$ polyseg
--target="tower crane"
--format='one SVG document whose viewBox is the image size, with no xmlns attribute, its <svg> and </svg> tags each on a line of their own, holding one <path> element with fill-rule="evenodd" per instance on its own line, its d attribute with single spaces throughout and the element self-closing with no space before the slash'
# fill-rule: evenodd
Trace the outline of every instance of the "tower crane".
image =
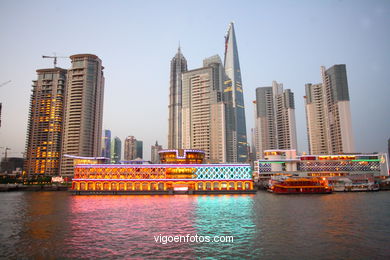
<svg viewBox="0 0 390 260">
<path fill-rule="evenodd" d="M 53 59 L 54 67 L 55 69 L 57 66 L 57 59 L 60 58 L 70 58 L 66 56 L 58 56 L 54 54 L 53 56 L 42 55 L 42 58 L 51 58 Z"/>
</svg>

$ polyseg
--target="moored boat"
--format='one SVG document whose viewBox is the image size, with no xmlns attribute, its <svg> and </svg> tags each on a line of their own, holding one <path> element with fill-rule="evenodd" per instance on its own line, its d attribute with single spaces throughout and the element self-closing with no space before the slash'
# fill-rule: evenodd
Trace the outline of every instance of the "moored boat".
<svg viewBox="0 0 390 260">
<path fill-rule="evenodd" d="M 268 191 L 277 194 L 318 194 L 331 193 L 332 189 L 328 185 L 327 181 L 325 179 L 313 178 L 289 178 L 285 179 L 271 179 Z"/>
</svg>

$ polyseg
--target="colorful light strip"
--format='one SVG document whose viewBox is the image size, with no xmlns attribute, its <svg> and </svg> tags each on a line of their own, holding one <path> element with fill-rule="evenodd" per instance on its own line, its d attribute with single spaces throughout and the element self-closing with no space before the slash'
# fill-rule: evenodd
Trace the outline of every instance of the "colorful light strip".
<svg viewBox="0 0 390 260">
<path fill-rule="evenodd" d="M 140 181 L 152 181 L 156 182 L 161 181 L 252 181 L 252 179 L 73 179 L 73 181 L 87 181 L 85 182 L 92 181 L 102 181 L 100 182 L 109 181 L 131 181 L 135 182 Z"/>
<path fill-rule="evenodd" d="M 171 168 L 175 167 L 182 168 L 195 168 L 210 167 L 214 167 L 218 168 L 223 167 L 252 167 L 248 164 L 143 164 L 139 165 L 135 164 L 80 164 L 75 166 L 75 167 L 82 168 Z"/>
<path fill-rule="evenodd" d="M 380 162 L 380 160 L 378 159 L 354 159 L 356 160 L 352 160 L 350 161 L 354 161 L 361 162 L 359 161 L 373 162 Z"/>
<path fill-rule="evenodd" d="M 270 161 L 264 162 L 265 161 L 261 162 L 258 162 L 262 164 L 273 163 L 275 163 L 282 164 L 287 162 L 274 161 Z"/>
</svg>

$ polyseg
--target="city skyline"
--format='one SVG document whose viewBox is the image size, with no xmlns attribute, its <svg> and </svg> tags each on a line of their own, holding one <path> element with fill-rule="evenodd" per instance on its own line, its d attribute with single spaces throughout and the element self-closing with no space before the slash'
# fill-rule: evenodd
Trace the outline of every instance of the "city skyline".
<svg viewBox="0 0 390 260">
<path fill-rule="evenodd" d="M 26 48 L 15 50 L 38 26 L 29 12 L 38 8 L 27 1 L 21 10 L 20 3 L 2 2 L 1 6 L 5 13 L 1 20 L 4 25 L 1 30 L 4 38 L 13 40 L 3 42 L 1 52 L 4 58 L 0 65 L 3 73 L 0 82 L 13 81 L 0 89 L 2 108 L 2 125 L 0 129 L 0 145 L 10 147 L 9 156 L 20 156 L 24 151 L 31 84 L 36 70 L 53 67 L 50 61 L 41 59 L 41 54 L 50 55 L 56 50 L 59 56 L 69 56 L 75 53 L 94 53 L 102 59 L 106 78 L 103 127 L 122 137 L 130 132 L 144 141 L 145 147 L 149 147 L 157 140 L 166 148 L 168 123 L 167 116 L 169 85 L 169 62 L 175 52 L 178 40 L 191 68 L 200 67 L 203 59 L 217 53 L 222 56 L 223 34 L 229 21 L 234 20 L 237 31 L 247 122 L 247 134 L 254 125 L 251 101 L 255 99 L 255 89 L 274 80 L 281 82 L 295 93 L 298 142 L 298 151 L 308 151 L 307 144 L 304 99 L 305 83 L 319 83 L 319 66 L 329 67 L 335 64 L 347 64 L 353 128 L 357 152 L 385 152 L 390 126 L 386 121 L 389 104 L 385 101 L 389 96 L 385 68 L 389 66 L 390 41 L 387 32 L 389 21 L 389 3 L 381 1 L 371 3 L 346 1 L 342 2 L 330 1 L 325 3 L 293 5 L 285 2 L 286 10 L 277 8 L 278 4 L 251 4 L 239 7 L 234 15 L 211 15 L 218 4 L 213 2 L 203 15 L 210 18 L 213 25 L 200 21 L 194 24 L 192 19 L 184 19 L 182 25 L 174 25 L 171 18 L 155 26 L 160 30 L 161 26 L 170 28 L 168 37 L 159 39 L 159 47 L 154 49 L 150 39 L 162 36 L 153 30 L 145 34 L 141 31 L 154 27 L 137 14 L 128 19 L 120 9 L 127 10 L 139 9 L 141 14 L 148 9 L 141 4 L 120 4 L 109 7 L 118 11 L 118 19 L 107 23 L 111 26 L 127 20 L 126 26 L 109 32 L 107 25 L 100 27 L 105 37 L 112 36 L 112 46 L 107 49 L 107 40 L 93 42 L 89 38 L 98 39 L 98 28 L 92 30 L 92 35 L 76 34 L 81 40 L 77 43 L 70 40 L 69 32 L 61 32 L 57 40 L 49 39 L 45 42 L 29 43 Z M 48 24 L 54 14 L 59 18 L 61 27 L 73 23 L 69 8 L 59 3 L 43 7 L 48 15 L 42 18 L 39 25 Z M 313 40 L 321 35 L 319 27 L 332 28 L 331 39 Z M 70 60 L 58 59 L 58 67 L 69 68 Z M 142 63 L 132 62 L 139 56 L 133 51 L 144 52 Z M 278 10 L 283 18 L 279 21 L 269 19 Z M 97 15 L 102 15 L 105 5 L 97 3 Z M 294 15 L 286 13 L 288 8 L 302 8 Z M 140 39 L 130 39 L 128 35 L 133 29 Z M 325 13 L 332 12 L 332 21 L 319 15 Z M 262 18 L 255 18 L 256 12 L 263 8 L 269 12 L 262 11 Z M 168 3 L 162 6 L 169 16 L 168 8 L 174 6 Z M 229 13 L 230 7 L 221 7 L 221 13 Z M 80 10 L 86 10 L 88 4 L 82 2 Z M 43 28 L 38 36 L 52 31 Z M 256 34 L 260 34 L 263 40 L 259 42 Z M 121 63 L 122 59 L 127 60 L 126 67 Z M 82 20 L 84 26 L 93 24 Z M 345 17 L 344 13 L 347 8 L 350 13 Z M 153 77 L 144 77 L 153 71 Z M 186 4 L 194 9 L 196 5 Z M 127 102 L 130 96 L 133 102 Z M 292 30 L 293 26 L 300 28 Z M 130 74 L 131 81 L 127 79 Z"/>
</svg>

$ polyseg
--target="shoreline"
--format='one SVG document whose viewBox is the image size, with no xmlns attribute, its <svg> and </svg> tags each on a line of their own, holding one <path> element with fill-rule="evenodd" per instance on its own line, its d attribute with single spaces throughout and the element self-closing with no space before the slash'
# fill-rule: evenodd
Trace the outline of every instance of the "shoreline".
<svg viewBox="0 0 390 260">
<path fill-rule="evenodd" d="M 48 184 L 40 184 L 42 185 L 36 184 L 29 185 L 21 184 L 0 184 L 0 192 L 24 191 L 68 191 L 70 187 L 66 185 Z"/>
</svg>

